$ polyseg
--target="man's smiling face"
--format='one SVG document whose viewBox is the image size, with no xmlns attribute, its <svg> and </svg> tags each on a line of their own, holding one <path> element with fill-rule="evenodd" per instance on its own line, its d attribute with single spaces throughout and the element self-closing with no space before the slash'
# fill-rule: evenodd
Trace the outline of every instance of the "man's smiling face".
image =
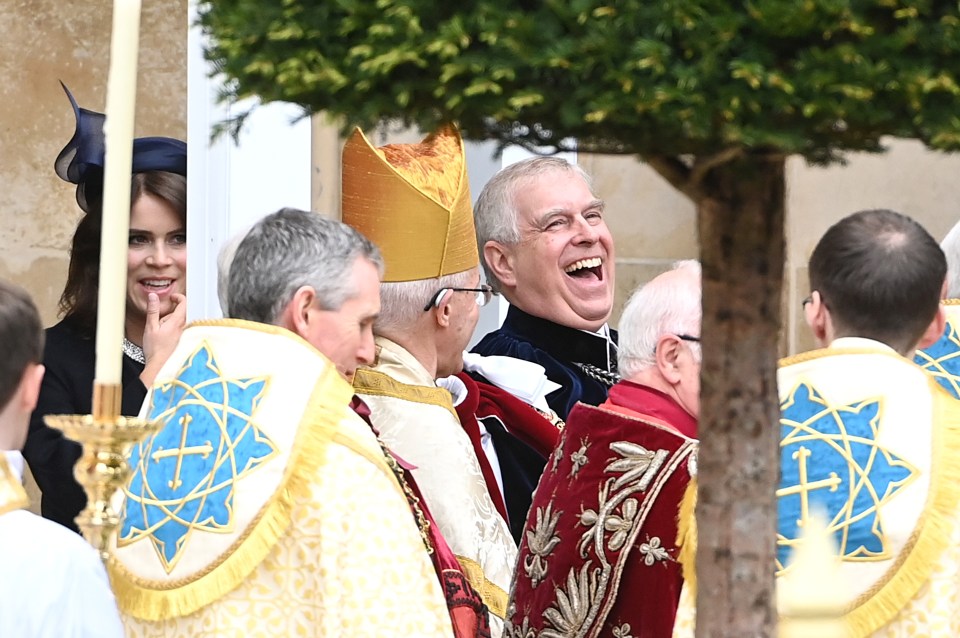
<svg viewBox="0 0 960 638">
<path fill-rule="evenodd" d="M 514 203 L 518 213 L 519 245 L 503 247 L 512 266 L 512 281 L 504 281 L 504 291 L 511 303 L 528 313 L 568 327 L 596 331 L 608 320 L 612 309 L 614 284 L 614 251 L 613 240 L 604 220 L 604 203 L 594 196 L 585 180 L 573 170 L 554 170 L 522 182 L 514 193 Z"/>
</svg>

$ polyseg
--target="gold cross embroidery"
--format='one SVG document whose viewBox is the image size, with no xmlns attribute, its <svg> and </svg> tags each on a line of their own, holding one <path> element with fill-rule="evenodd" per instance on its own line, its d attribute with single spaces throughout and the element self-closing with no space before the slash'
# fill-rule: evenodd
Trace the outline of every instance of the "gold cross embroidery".
<svg viewBox="0 0 960 638">
<path fill-rule="evenodd" d="M 829 488 L 831 492 L 836 492 L 842 481 L 835 472 L 830 472 L 830 478 L 808 483 L 806 459 L 811 456 L 811 451 L 802 446 L 790 456 L 798 462 L 799 484 L 797 485 L 777 490 L 776 494 L 778 498 L 789 495 L 799 494 L 801 503 L 801 517 L 797 522 L 798 527 L 803 527 L 805 521 L 809 519 L 809 492 L 818 489 Z"/>
<path fill-rule="evenodd" d="M 174 489 L 178 489 L 182 484 L 180 476 L 184 456 L 191 454 L 199 454 L 205 459 L 214 450 L 210 441 L 206 441 L 203 445 L 197 446 L 187 446 L 186 443 L 188 426 L 192 419 L 191 415 L 187 414 L 178 419 L 181 426 L 181 440 L 179 448 L 175 449 L 167 450 L 160 449 L 152 454 L 152 459 L 156 462 L 164 458 L 176 456 L 176 462 L 174 476 L 172 480 L 168 482 L 168 487 Z"/>
</svg>

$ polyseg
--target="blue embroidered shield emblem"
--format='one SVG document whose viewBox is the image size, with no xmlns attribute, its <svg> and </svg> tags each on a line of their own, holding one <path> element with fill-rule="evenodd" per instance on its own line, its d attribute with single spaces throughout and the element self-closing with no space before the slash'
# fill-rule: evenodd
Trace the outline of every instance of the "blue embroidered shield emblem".
<svg viewBox="0 0 960 638">
<path fill-rule="evenodd" d="M 948 320 L 943 334 L 937 342 L 925 349 L 916 351 L 914 361 L 935 377 L 938 383 L 955 398 L 960 398 L 960 335 L 953 320 Z"/>
<path fill-rule="evenodd" d="M 882 400 L 866 400 L 850 405 L 832 406 L 809 384 L 799 384 L 781 405 L 781 479 L 778 491 L 778 540 L 777 569 L 783 570 L 805 523 L 815 510 L 825 516 L 828 528 L 835 536 L 843 560 L 877 560 L 889 557 L 882 528 L 882 505 L 920 474 L 918 470 L 876 442 L 882 420 Z"/>
<path fill-rule="evenodd" d="M 162 422 L 158 432 L 134 448 L 130 458 L 133 474 L 126 488 L 118 543 L 121 547 L 149 537 L 167 574 L 173 570 L 193 532 L 223 532 L 232 530 L 236 481 L 260 467 L 278 453 L 276 446 L 258 427 L 252 417 L 266 389 L 267 378 L 224 379 L 212 351 L 203 343 L 189 358 L 173 380 L 154 387 L 148 419 Z"/>
</svg>

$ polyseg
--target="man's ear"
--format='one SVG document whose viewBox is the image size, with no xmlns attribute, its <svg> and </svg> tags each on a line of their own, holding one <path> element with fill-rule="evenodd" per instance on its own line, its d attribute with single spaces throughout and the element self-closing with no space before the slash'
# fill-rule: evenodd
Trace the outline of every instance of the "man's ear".
<svg viewBox="0 0 960 638">
<path fill-rule="evenodd" d="M 20 382 L 19 395 L 22 403 L 22 407 L 25 412 L 32 412 L 36 407 L 42 381 L 45 371 L 45 367 L 41 364 L 29 364 L 24 371 Z"/>
<path fill-rule="evenodd" d="M 826 345 L 828 341 L 829 312 L 819 292 L 815 291 L 811 293 L 811 301 L 803 306 L 805 319 L 812 332 L 818 344 Z"/>
<path fill-rule="evenodd" d="M 316 293 L 312 286 L 305 285 L 296 290 L 292 298 L 282 312 L 283 326 L 305 339 L 309 333 L 310 313 L 311 307 L 316 297 Z"/>
<path fill-rule="evenodd" d="M 943 334 L 945 329 L 946 321 L 945 311 L 943 305 L 939 303 L 936 315 L 922 336 L 917 346 L 918 349 L 924 349 L 932 345 L 938 341 Z"/>
<path fill-rule="evenodd" d="M 446 291 L 438 303 L 430 308 L 429 312 L 431 312 L 438 326 L 445 328 L 449 327 L 451 322 L 453 310 L 450 303 L 453 299 L 453 295 L 452 291 Z"/>
<path fill-rule="evenodd" d="M 673 336 L 665 334 L 658 339 L 655 355 L 656 365 L 662 377 L 671 385 L 675 385 L 680 382 L 680 373 L 678 359 L 680 352 L 680 340 Z"/>
<path fill-rule="evenodd" d="M 516 287 L 516 276 L 513 252 L 510 246 L 506 246 L 494 240 L 488 240 L 483 247 L 483 257 L 487 266 L 496 276 L 500 283 L 506 286 L 512 287 Z"/>
</svg>

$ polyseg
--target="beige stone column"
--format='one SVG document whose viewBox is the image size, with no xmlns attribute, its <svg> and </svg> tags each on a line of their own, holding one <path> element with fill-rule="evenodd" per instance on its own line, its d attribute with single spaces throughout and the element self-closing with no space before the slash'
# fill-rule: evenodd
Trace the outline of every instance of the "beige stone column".
<svg viewBox="0 0 960 638">
<path fill-rule="evenodd" d="M 311 209 L 338 220 L 341 218 L 341 173 L 340 169 L 341 155 L 344 142 L 337 127 L 329 124 L 322 114 L 311 118 Z"/>
</svg>

